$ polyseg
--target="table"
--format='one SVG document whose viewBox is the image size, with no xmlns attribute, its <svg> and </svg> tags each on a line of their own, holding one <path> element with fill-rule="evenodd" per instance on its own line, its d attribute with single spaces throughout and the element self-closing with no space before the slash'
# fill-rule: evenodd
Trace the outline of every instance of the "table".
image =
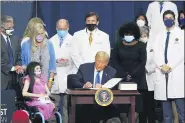
<svg viewBox="0 0 185 123">
<path fill-rule="evenodd" d="M 95 100 L 95 96 L 96 90 L 71 90 L 67 89 L 66 92 L 70 97 L 71 100 L 70 101 L 71 103 L 69 115 L 69 123 L 75 123 L 75 114 L 76 104 L 97 104 Z M 129 91 L 112 90 L 114 97 L 112 104 L 130 104 L 129 114 L 128 114 L 129 119 L 129 123 L 135 123 L 135 96 L 139 95 L 140 94 L 137 90 Z"/>
</svg>

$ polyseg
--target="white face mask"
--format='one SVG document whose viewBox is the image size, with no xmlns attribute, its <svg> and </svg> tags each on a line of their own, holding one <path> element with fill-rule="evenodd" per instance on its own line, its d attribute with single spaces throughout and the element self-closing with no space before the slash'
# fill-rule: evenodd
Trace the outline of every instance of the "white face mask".
<svg viewBox="0 0 185 123">
<path fill-rule="evenodd" d="M 6 34 L 10 36 L 10 35 L 14 35 L 13 34 L 14 29 L 7 29 L 5 30 Z"/>
<path fill-rule="evenodd" d="M 137 22 L 136 22 L 139 27 L 143 27 L 145 25 L 145 21 L 144 21 L 140 19 L 141 20 L 137 20 Z"/>
<path fill-rule="evenodd" d="M 145 43 L 148 41 L 148 38 L 146 37 L 142 38 L 140 40 Z"/>
</svg>

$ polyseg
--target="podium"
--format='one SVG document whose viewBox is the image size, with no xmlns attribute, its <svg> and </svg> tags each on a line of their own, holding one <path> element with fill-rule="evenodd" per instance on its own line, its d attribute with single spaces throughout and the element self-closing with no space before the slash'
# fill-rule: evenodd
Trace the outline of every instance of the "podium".
<svg viewBox="0 0 185 123">
<path fill-rule="evenodd" d="M 71 104 L 69 112 L 69 123 L 77 123 L 75 122 L 76 116 L 75 114 L 76 104 L 97 104 L 95 100 L 95 96 L 96 90 L 66 90 L 67 95 L 71 96 L 70 97 L 70 100 Z M 112 90 L 114 96 L 112 104 L 129 104 L 130 108 L 129 106 L 129 123 L 135 123 L 135 97 L 141 94 L 136 90 L 132 91 L 128 91 Z"/>
</svg>

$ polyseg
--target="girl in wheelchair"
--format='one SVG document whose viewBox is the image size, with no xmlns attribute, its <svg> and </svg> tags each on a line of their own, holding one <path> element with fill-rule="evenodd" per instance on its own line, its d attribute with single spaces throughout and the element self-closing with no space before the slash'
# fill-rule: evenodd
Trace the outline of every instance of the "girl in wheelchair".
<svg viewBox="0 0 185 123">
<path fill-rule="evenodd" d="M 24 87 L 23 88 L 22 93 L 24 97 L 28 97 L 32 99 L 31 100 L 26 102 L 27 105 L 30 106 L 36 106 L 40 112 L 44 115 L 45 120 L 51 121 L 49 120 L 55 118 L 55 106 L 53 102 L 51 101 L 49 97 L 50 93 L 46 83 L 47 82 L 47 78 L 44 77 L 41 72 L 41 67 L 40 63 L 36 62 L 30 62 L 27 67 L 26 71 L 26 75 L 23 80 Z"/>
</svg>

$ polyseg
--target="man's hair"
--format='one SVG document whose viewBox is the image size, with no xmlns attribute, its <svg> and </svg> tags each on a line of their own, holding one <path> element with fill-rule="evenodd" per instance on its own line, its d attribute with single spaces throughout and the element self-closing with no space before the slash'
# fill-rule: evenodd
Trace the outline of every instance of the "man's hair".
<svg viewBox="0 0 185 123">
<path fill-rule="evenodd" d="M 57 20 L 56 24 L 56 28 L 58 24 L 61 20 L 66 21 L 66 23 L 68 26 L 69 28 L 69 23 L 67 19 L 61 19 Z"/>
<path fill-rule="evenodd" d="M 89 12 L 85 17 L 85 22 L 88 17 L 96 16 L 97 21 L 99 21 L 99 17 L 97 13 L 93 12 Z"/>
<path fill-rule="evenodd" d="M 1 17 L 1 27 L 4 27 L 5 25 L 5 23 L 13 22 L 13 18 L 10 16 L 5 15 Z"/>
<path fill-rule="evenodd" d="M 170 14 L 174 17 L 175 20 L 175 13 L 173 11 L 169 10 L 168 10 L 164 12 L 163 15 L 163 21 L 165 16 L 165 15 Z"/>
<path fill-rule="evenodd" d="M 95 59 L 99 58 L 103 58 L 101 57 L 106 58 L 107 61 L 109 61 L 109 56 L 107 52 L 103 51 L 100 51 L 96 53 Z"/>
</svg>

